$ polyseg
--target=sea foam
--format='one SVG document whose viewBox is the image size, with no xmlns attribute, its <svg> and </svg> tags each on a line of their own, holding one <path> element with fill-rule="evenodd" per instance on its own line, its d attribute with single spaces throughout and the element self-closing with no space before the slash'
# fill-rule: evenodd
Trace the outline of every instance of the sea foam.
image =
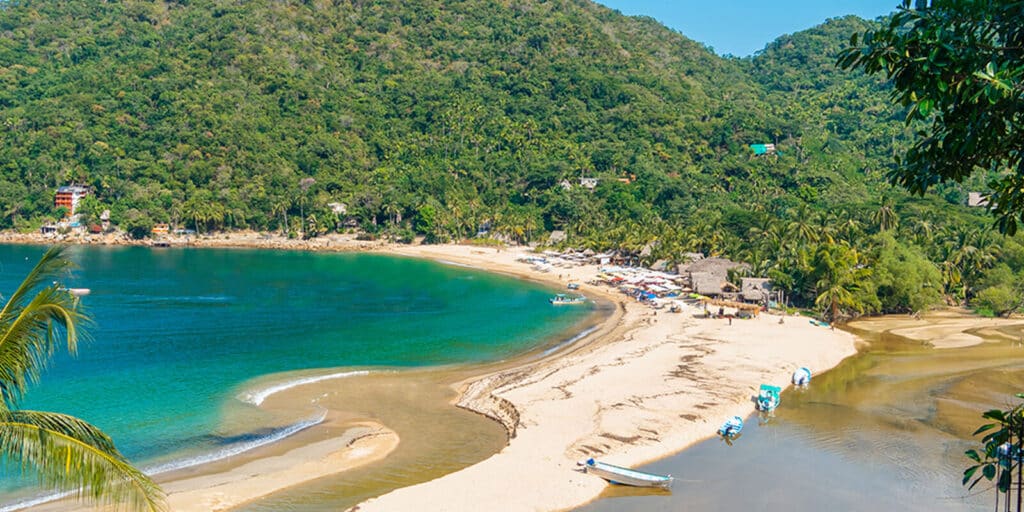
<svg viewBox="0 0 1024 512">
<path fill-rule="evenodd" d="M 344 378 L 356 376 L 368 375 L 369 371 L 362 370 L 358 371 L 341 372 L 332 374 L 300 378 L 276 384 L 257 390 L 248 392 L 243 394 L 238 397 L 241 401 L 258 406 L 262 404 L 267 397 L 285 390 L 308 384 L 326 380 Z"/>
<path fill-rule="evenodd" d="M 155 475 L 167 472 L 196 466 L 225 459 L 270 444 L 277 442 L 306 429 L 321 423 L 326 419 L 327 410 L 321 410 L 317 416 L 301 421 L 275 431 L 267 435 L 242 443 L 230 445 L 219 450 L 184 459 L 177 460 L 144 468 L 144 472 L 148 475 Z"/>
</svg>

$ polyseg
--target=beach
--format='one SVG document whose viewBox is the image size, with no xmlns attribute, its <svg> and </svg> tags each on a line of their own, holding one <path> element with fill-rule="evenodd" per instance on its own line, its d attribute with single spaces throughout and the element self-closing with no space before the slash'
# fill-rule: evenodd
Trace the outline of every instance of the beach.
<svg viewBox="0 0 1024 512">
<path fill-rule="evenodd" d="M 582 295 L 611 304 L 595 329 L 583 338 L 550 354 L 534 354 L 450 373 L 451 404 L 501 422 L 509 436 L 507 445 L 488 459 L 427 482 L 399 489 L 357 505 L 357 510 L 563 510 L 597 498 L 608 483 L 578 471 L 576 461 L 592 457 L 618 465 L 637 465 L 670 455 L 713 435 L 726 417 L 751 414 L 759 384 L 786 386 L 794 369 L 805 366 L 818 375 L 857 351 L 858 339 L 847 332 L 811 325 L 806 318 L 764 314 L 749 320 L 706 319 L 698 308 L 688 307 L 677 313 L 654 309 L 603 285 L 588 285 L 600 271 L 596 265 L 581 265 L 541 272 L 518 260 L 532 253 L 526 248 L 500 248 L 465 245 L 398 245 L 339 236 L 303 241 L 250 233 L 177 240 L 174 245 L 369 252 L 428 259 L 510 275 L 564 289 L 568 282 L 579 283 Z M 364 417 L 345 417 L 344 402 L 326 404 L 328 421 L 290 439 L 220 463 L 157 477 L 168 493 L 171 510 L 227 510 L 285 488 L 384 460 L 404 441 L 388 424 Z M 347 379 L 296 387 L 268 401 L 269 407 L 287 407 L 289 400 L 308 405 L 310 397 L 353 384 Z M 11 243 L 53 243 L 32 237 L 1 240 Z"/>
</svg>

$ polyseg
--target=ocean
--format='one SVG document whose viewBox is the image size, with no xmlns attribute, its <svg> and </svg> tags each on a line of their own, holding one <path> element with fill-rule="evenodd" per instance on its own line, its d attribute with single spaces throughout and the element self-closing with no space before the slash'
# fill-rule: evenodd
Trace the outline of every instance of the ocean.
<svg viewBox="0 0 1024 512">
<path fill-rule="evenodd" d="M 537 347 L 553 346 L 588 315 L 589 307 L 551 307 L 546 300 L 555 291 L 527 281 L 442 263 L 370 254 L 257 250 L 75 246 L 68 253 L 81 269 L 63 281 L 70 287 L 90 288 L 91 293 L 81 299 L 94 323 L 87 329 L 92 340 L 81 345 L 76 358 L 61 350 L 21 404 L 22 408 L 69 413 L 95 424 L 111 436 L 124 454 L 149 472 L 176 469 L 227 456 L 280 439 L 321 420 L 315 412 L 280 423 L 279 419 L 264 418 L 257 404 L 275 392 L 318 379 L 337 379 L 400 368 L 466 364 L 503 360 Z M 45 251 L 44 246 L 0 246 L 0 294 L 8 296 Z M 25 484 L 5 474 L 0 489 L 11 492 Z M 335 369 L 313 375 L 302 370 Z M 4 494 L 23 498 L 24 490 Z M 0 498 L 0 509 L 10 501 Z"/>
</svg>

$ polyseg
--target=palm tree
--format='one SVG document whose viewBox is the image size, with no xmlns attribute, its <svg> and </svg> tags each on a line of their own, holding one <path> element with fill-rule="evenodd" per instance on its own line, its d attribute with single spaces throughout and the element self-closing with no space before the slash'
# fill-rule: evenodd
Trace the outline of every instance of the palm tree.
<svg viewBox="0 0 1024 512">
<path fill-rule="evenodd" d="M 814 257 L 814 272 L 817 279 L 815 285 L 817 296 L 814 301 L 816 306 L 827 312 L 831 322 L 837 322 L 841 317 L 843 312 L 852 310 L 862 314 L 865 305 L 858 300 L 856 292 L 860 290 L 860 283 L 870 275 L 870 270 L 861 263 L 861 258 L 858 252 L 844 243 L 824 243 L 819 246 Z"/>
<path fill-rule="evenodd" d="M 892 201 L 887 199 L 882 202 L 879 209 L 872 214 L 872 222 L 877 226 L 879 231 L 887 231 L 899 228 L 899 217 L 895 210 Z"/>
<path fill-rule="evenodd" d="M 0 311 L 0 448 L 0 457 L 9 460 L 11 467 L 32 468 L 43 485 L 73 493 L 80 499 L 90 499 L 96 502 L 126 505 L 135 510 L 156 511 L 165 509 L 163 493 L 158 486 L 120 454 L 109 437 L 97 428 L 77 418 L 62 414 L 18 409 L 18 405 L 26 392 L 28 383 L 38 379 L 41 369 L 63 339 L 71 353 L 75 352 L 82 325 L 90 320 L 81 310 L 78 299 L 54 280 L 74 265 L 63 256 L 63 247 L 54 247 L 47 251 Z"/>
</svg>

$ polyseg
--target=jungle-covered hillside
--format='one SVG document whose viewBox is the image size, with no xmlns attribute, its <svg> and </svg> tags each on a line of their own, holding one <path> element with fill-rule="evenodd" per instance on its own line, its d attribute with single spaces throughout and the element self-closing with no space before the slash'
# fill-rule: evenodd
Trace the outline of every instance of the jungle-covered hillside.
<svg viewBox="0 0 1024 512">
<path fill-rule="evenodd" d="M 912 134 L 882 81 L 835 68 L 835 57 L 852 34 L 872 23 L 849 16 L 779 39 L 751 58 L 725 58 L 648 18 L 628 17 L 586 0 L 191 0 L 53 1 L 11 0 L 0 3 L 0 229 L 32 230 L 63 215 L 52 203 L 59 185 L 80 184 L 93 191 L 82 207 L 87 224 L 109 209 L 114 223 L 139 237 L 161 222 L 198 231 L 250 229 L 310 236 L 357 227 L 368 235 L 441 242 L 486 235 L 518 243 L 545 241 L 553 229 L 567 233 L 566 245 L 627 251 L 647 263 L 697 251 L 745 260 L 789 290 L 797 305 L 816 306 L 829 316 L 917 310 L 935 303 L 971 300 L 986 311 L 1003 314 L 1019 307 L 1024 251 L 1016 241 L 992 234 L 983 210 L 964 206 L 968 191 L 984 191 L 984 182 L 944 186 L 919 199 L 888 186 L 885 176 Z M 776 153 L 755 156 L 750 144 L 775 144 Z"/>
</svg>

